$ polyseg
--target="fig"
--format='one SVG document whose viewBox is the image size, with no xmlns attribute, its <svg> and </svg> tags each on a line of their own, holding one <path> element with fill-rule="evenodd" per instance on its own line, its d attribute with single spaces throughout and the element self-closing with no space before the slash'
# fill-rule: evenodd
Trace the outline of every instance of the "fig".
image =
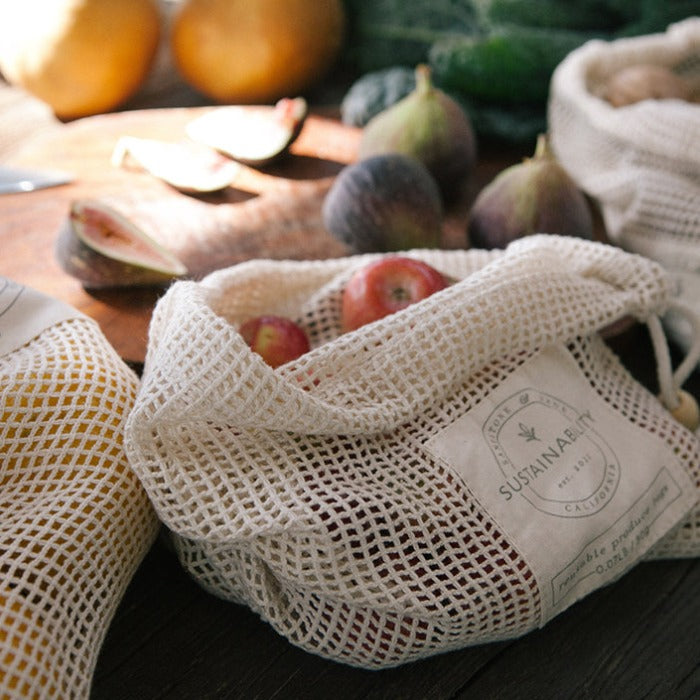
<svg viewBox="0 0 700 700">
<path fill-rule="evenodd" d="M 370 119 L 363 129 L 358 152 L 360 158 L 392 152 L 398 152 L 415 157 L 423 163 L 435 178 L 445 201 L 453 198 L 459 187 L 470 175 L 476 162 L 476 142 L 472 125 L 467 114 L 457 102 L 443 91 L 433 85 L 429 67 L 422 64 L 415 69 L 416 87 L 406 96 Z"/>
<path fill-rule="evenodd" d="M 469 213 L 468 225 L 468 236 L 471 247 L 488 249 L 505 248 L 513 240 L 535 233 L 546 233 L 581 237 L 587 239 L 593 239 L 593 222 L 592 213 L 585 195 L 551 153 L 545 134 L 539 134 L 534 156 L 504 169 L 488 184 L 478 194 Z"/>
<path fill-rule="evenodd" d="M 173 143 L 153 139 L 124 136 L 117 141 L 112 156 L 112 164 L 116 167 L 128 165 L 132 160 L 149 173 L 185 193 L 201 193 L 214 192 L 231 186 L 242 166 L 206 146 L 189 142 Z"/>
<path fill-rule="evenodd" d="M 300 133 L 308 114 L 308 104 L 303 97 L 281 99 L 272 107 L 227 106 L 215 108 L 190 122 L 186 127 L 186 133 L 194 141 L 208 146 L 242 163 L 253 166 L 265 165 L 284 155 Z"/>
<path fill-rule="evenodd" d="M 121 286 L 138 286 L 161 285 L 186 274 L 188 270 L 177 258 L 116 211 L 102 203 L 92 200 L 79 200 L 72 204 L 66 221 L 59 231 L 56 243 L 56 259 L 63 270 L 80 281 L 84 287 L 94 289 Z"/>
<path fill-rule="evenodd" d="M 441 196 L 437 183 L 424 165 L 413 157 L 398 153 L 388 153 L 367 158 L 347 166 L 340 171 L 323 202 L 322 209 L 323 222 L 327 231 L 357 252 L 385 252 L 415 248 L 430 248 L 438 246 L 441 238 L 443 213 Z"/>
</svg>

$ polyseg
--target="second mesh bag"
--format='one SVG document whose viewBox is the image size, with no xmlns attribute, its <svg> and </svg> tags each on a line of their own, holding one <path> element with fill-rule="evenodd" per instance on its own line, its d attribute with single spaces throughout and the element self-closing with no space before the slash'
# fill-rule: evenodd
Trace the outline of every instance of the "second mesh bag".
<svg viewBox="0 0 700 700">
<path fill-rule="evenodd" d="M 90 699 L 97 660 L 110 623 L 128 585 L 158 533 L 158 522 L 147 496 L 127 462 L 123 446 L 124 423 L 136 397 L 138 378 L 112 347 L 96 322 L 62 302 L 0 275 L 0 698 L 69 698 L 73 700 Z"/>
<path fill-rule="evenodd" d="M 674 420 L 662 403 L 631 377 L 596 332 L 626 314 L 656 325 L 671 296 L 664 271 L 656 263 L 613 247 L 576 239 L 540 235 L 523 239 L 503 251 L 410 251 L 457 281 L 449 287 L 396 314 L 344 334 L 340 332 L 341 293 L 351 273 L 377 256 L 310 262 L 252 261 L 214 273 L 200 282 L 175 282 L 155 309 L 141 389 L 126 428 L 126 450 L 160 517 L 173 533 L 183 565 L 209 592 L 250 607 L 293 643 L 315 653 L 361 667 L 386 667 L 467 645 L 518 636 L 540 626 L 592 590 L 619 577 L 643 556 L 685 556 L 700 552 L 700 529 L 697 512 L 700 454 L 697 437 Z M 274 370 L 248 348 L 236 329 L 246 318 L 263 313 L 283 314 L 297 320 L 310 334 L 312 349 L 300 359 Z"/>
<path fill-rule="evenodd" d="M 552 78 L 549 108 L 550 141 L 557 158 L 581 188 L 600 204 L 607 232 L 613 242 L 625 249 L 652 258 L 673 272 L 678 295 L 700 314 L 700 15 L 672 25 L 663 33 L 623 38 L 612 41 L 591 41 L 574 51 L 559 65 Z M 621 107 L 614 107 L 605 98 L 608 81 L 617 71 L 639 65 L 668 69 L 695 90 L 695 99 L 646 99 Z M 692 330 L 684 317 L 670 311 L 663 320 L 673 340 L 686 350 L 692 341 Z M 628 85 L 629 91 L 641 90 L 641 85 Z"/>
</svg>

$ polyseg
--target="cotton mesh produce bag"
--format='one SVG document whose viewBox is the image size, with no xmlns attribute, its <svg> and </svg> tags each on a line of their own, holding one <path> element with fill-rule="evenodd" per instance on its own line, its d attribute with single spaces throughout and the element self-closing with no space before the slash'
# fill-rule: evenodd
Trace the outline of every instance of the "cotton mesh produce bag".
<svg viewBox="0 0 700 700">
<path fill-rule="evenodd" d="M 170 288 L 155 308 L 141 388 L 126 427 L 126 448 L 132 465 L 173 537 L 183 566 L 207 591 L 250 607 L 293 643 L 325 657 L 368 668 L 386 667 L 467 645 L 518 636 L 541 625 L 589 591 L 618 577 L 642 556 L 690 556 L 700 552 L 700 524 L 697 511 L 700 459 L 698 438 L 673 418 L 661 402 L 631 377 L 596 332 L 626 314 L 658 326 L 657 315 L 666 309 L 670 293 L 666 274 L 658 264 L 615 247 L 572 238 L 536 234 L 511 245 L 506 251 L 411 251 L 405 254 L 426 261 L 456 282 L 398 313 L 343 334 L 340 330 L 341 295 L 350 274 L 381 254 L 309 262 L 252 260 L 214 273 L 199 282 L 179 281 Z M 263 313 L 283 315 L 298 321 L 311 337 L 310 352 L 274 370 L 247 346 L 236 329 L 247 319 Z"/>
<path fill-rule="evenodd" d="M 647 256 L 661 263 L 674 273 L 676 294 L 700 313 L 700 17 L 690 17 L 669 27 L 666 32 L 611 41 L 593 40 L 574 51 L 558 66 L 552 77 L 548 118 L 551 144 L 558 159 L 582 189 L 600 203 L 607 233 L 613 242 L 627 250 Z M 683 77 L 694 90 L 695 102 L 678 99 L 649 99 L 622 107 L 613 107 L 605 98 L 608 81 L 618 70 L 638 64 L 649 64 L 666 68 Z M 686 350 L 692 341 L 692 330 L 685 319 L 672 312 L 663 319 L 674 340 Z"/>
<path fill-rule="evenodd" d="M 68 306 L 0 276 L 0 572 L 0 698 L 88 698 L 97 655 L 109 622 L 127 585 L 158 530 L 158 521 L 145 493 L 127 463 L 123 447 L 124 421 L 134 402 L 139 379 L 122 362 L 94 322 Z"/>
</svg>

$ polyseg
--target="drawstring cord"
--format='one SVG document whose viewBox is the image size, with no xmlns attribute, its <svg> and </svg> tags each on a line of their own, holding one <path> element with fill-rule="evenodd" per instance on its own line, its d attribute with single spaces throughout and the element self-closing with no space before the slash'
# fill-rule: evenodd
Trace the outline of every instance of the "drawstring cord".
<svg viewBox="0 0 700 700">
<path fill-rule="evenodd" d="M 700 317 L 689 308 L 677 300 L 672 300 L 669 304 L 669 309 L 683 315 L 690 322 L 693 341 L 684 359 L 674 372 L 672 368 L 672 362 L 668 345 L 661 321 L 658 316 L 650 316 L 646 321 L 650 334 L 655 354 L 657 367 L 657 374 L 661 401 L 670 412 L 678 411 L 683 401 L 692 401 L 697 413 L 697 405 L 692 397 L 680 389 L 700 361 Z"/>
</svg>

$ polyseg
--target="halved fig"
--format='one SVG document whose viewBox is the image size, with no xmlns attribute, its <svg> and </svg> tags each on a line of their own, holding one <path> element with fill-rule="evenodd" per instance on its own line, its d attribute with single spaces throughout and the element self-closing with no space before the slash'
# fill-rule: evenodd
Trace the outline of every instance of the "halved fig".
<svg viewBox="0 0 700 700">
<path fill-rule="evenodd" d="M 96 288 L 161 285 L 186 274 L 187 270 L 180 260 L 118 212 L 103 203 L 92 200 L 79 200 L 72 203 L 68 216 L 59 232 L 56 244 L 56 257 L 63 270 L 80 281 L 85 288 Z"/>
<path fill-rule="evenodd" d="M 301 131 L 308 113 L 308 106 L 303 97 L 281 99 L 272 107 L 259 107 L 233 106 L 217 107 L 189 123 L 185 130 L 191 139 L 215 149 L 240 162 L 253 166 L 267 164 L 286 153 Z"/>
<path fill-rule="evenodd" d="M 126 165 L 131 159 L 152 175 L 166 182 L 180 191 L 188 193 L 202 193 L 218 191 L 231 185 L 240 171 L 240 165 L 213 149 L 202 144 L 187 142 L 169 142 L 152 139 L 125 136 L 118 139 L 112 154 L 112 164 L 117 167 Z"/>
</svg>

